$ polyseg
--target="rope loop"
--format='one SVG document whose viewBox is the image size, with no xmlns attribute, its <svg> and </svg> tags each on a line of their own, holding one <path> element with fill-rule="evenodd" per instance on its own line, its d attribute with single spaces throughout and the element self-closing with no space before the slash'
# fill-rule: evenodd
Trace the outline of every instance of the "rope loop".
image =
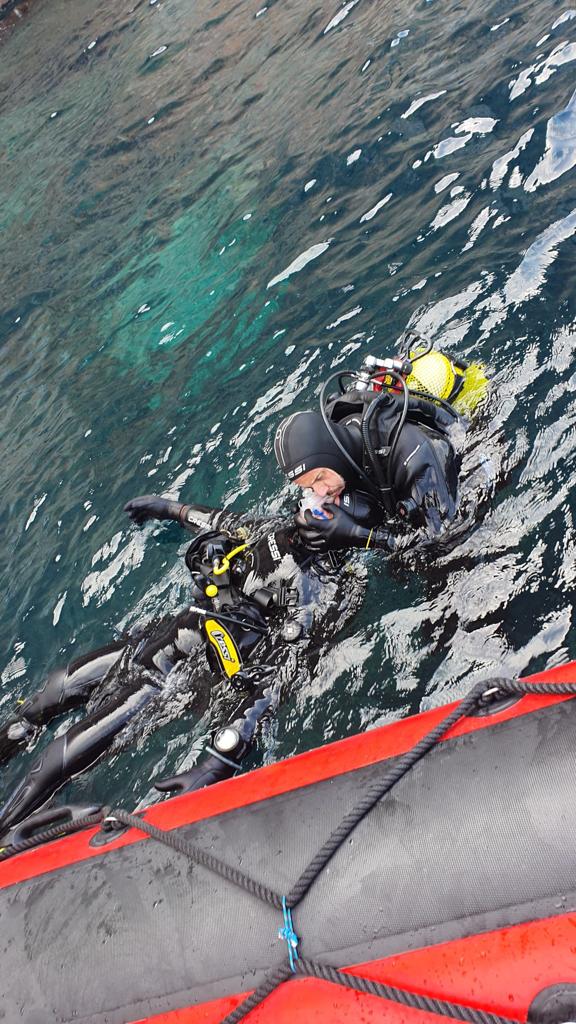
<svg viewBox="0 0 576 1024">
<path fill-rule="evenodd" d="M 62 822 L 35 834 L 15 845 L 0 846 L 0 863 L 17 855 L 49 842 L 66 836 L 98 824 L 101 824 L 110 810 L 110 807 L 104 807 L 92 814 L 66 822 Z"/>
</svg>

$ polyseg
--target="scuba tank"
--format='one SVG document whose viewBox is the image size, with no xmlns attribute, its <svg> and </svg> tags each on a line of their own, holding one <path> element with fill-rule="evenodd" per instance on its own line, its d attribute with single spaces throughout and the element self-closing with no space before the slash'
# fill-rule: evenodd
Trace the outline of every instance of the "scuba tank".
<svg viewBox="0 0 576 1024">
<path fill-rule="evenodd" d="M 376 393 L 386 387 L 399 391 L 398 385 L 393 382 L 386 372 L 386 368 L 392 368 L 403 375 L 410 393 L 416 397 L 448 403 L 458 415 L 472 417 L 487 394 L 489 385 L 483 364 L 476 362 L 469 363 L 461 359 L 448 356 L 440 350 L 434 348 L 432 342 L 413 331 L 407 330 L 401 337 L 399 344 L 400 357 L 392 360 L 379 360 L 371 356 L 366 357 L 361 371 L 367 383 Z M 411 344 L 411 339 L 416 340 L 416 345 Z"/>
</svg>

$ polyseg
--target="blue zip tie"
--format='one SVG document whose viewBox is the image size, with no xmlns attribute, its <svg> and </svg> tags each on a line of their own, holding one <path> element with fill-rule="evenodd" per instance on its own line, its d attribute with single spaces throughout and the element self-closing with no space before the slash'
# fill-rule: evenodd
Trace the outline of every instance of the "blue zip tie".
<svg viewBox="0 0 576 1024">
<path fill-rule="evenodd" d="M 286 941 L 288 946 L 288 952 L 290 967 L 293 972 L 296 972 L 295 964 L 295 960 L 299 959 L 297 949 L 299 940 L 293 928 L 291 909 L 286 906 L 286 898 L 282 897 L 282 904 L 284 927 L 279 929 L 278 937 Z"/>
</svg>

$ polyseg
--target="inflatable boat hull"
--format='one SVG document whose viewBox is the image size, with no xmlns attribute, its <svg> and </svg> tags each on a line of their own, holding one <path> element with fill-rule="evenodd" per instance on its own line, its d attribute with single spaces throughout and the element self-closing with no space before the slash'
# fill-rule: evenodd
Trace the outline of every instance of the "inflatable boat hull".
<svg viewBox="0 0 576 1024">
<path fill-rule="evenodd" d="M 462 720 L 360 823 L 293 913 L 303 957 L 431 997 L 450 1000 L 517 1020 L 550 1021 L 550 1007 L 576 1011 L 576 811 L 574 807 L 576 704 L 572 698 L 529 696 L 487 714 Z M 133 1024 L 217 1024 L 286 957 L 286 945 L 277 936 L 283 919 L 277 910 L 133 828 L 100 846 L 97 828 L 16 855 L 0 865 L 0 1006 L 9 1024 Z M 448 713 L 444 706 L 149 808 L 145 819 L 184 837 L 278 892 L 285 893 L 338 822 L 377 778 Z M 249 1024 L 333 1024 L 337 1022 L 427 1024 L 439 1016 L 300 976 L 281 987 L 247 1017 Z M 534 681 L 576 681 L 576 663 L 529 678 Z"/>
</svg>

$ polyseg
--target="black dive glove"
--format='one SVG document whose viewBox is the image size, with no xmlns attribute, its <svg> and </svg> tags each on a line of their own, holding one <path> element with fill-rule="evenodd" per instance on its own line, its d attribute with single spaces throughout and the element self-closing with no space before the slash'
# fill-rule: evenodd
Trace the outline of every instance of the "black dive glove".
<svg viewBox="0 0 576 1024">
<path fill-rule="evenodd" d="M 188 770 L 177 775 L 154 782 L 154 787 L 160 792 L 166 792 L 178 795 L 200 789 L 233 776 L 237 770 L 229 763 L 223 761 L 215 755 L 209 755 L 200 765 L 194 766 Z"/>
<path fill-rule="evenodd" d="M 190 792 L 232 777 L 240 768 L 240 762 L 251 747 L 251 743 L 243 739 L 237 726 L 229 725 L 218 730 L 213 739 L 213 746 L 207 748 L 207 756 L 197 765 L 179 774 L 154 783 L 156 789 L 161 792 L 170 792 L 178 794 Z"/>
<path fill-rule="evenodd" d="M 180 517 L 183 509 L 188 508 L 181 503 L 156 495 L 146 495 L 133 498 L 124 506 L 124 510 L 135 524 L 141 525 L 151 518 L 163 520 L 170 520 L 181 521 Z"/>
<path fill-rule="evenodd" d="M 358 523 L 339 506 L 327 504 L 322 507 L 332 515 L 332 519 L 320 519 L 313 516 L 308 509 L 303 515 L 307 525 L 298 527 L 298 533 L 301 541 L 310 551 L 319 552 L 350 548 L 384 548 L 392 551 L 394 544 L 393 536 L 387 530 L 371 529 Z"/>
</svg>

